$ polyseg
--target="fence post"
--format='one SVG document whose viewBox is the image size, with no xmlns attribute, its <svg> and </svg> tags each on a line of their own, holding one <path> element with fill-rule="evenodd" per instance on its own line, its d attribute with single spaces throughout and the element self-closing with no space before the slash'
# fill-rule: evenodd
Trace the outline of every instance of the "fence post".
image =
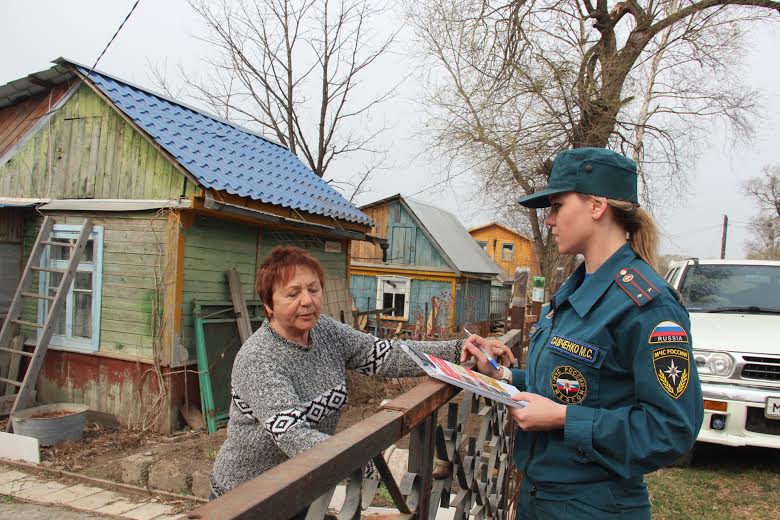
<svg viewBox="0 0 780 520">
<path fill-rule="evenodd" d="M 515 278 L 513 283 L 510 307 L 510 316 L 511 328 L 523 331 L 525 327 L 525 318 L 526 298 L 530 269 L 526 267 L 517 267 L 515 270 Z M 522 350 L 522 342 L 518 342 L 512 349 L 513 353 L 518 360 L 521 358 Z"/>
<path fill-rule="evenodd" d="M 437 421 L 437 413 L 435 409 L 425 420 L 410 432 L 410 446 L 408 466 L 408 472 L 417 476 L 414 483 L 417 494 L 416 508 L 417 512 L 416 520 L 429 520 L 431 508 L 432 473 L 434 460 L 434 444 Z"/>
</svg>

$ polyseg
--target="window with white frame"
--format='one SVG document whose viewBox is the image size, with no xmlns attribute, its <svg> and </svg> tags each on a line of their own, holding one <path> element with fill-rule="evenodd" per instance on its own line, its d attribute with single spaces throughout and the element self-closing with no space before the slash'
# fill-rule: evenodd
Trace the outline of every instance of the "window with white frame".
<svg viewBox="0 0 780 520">
<path fill-rule="evenodd" d="M 477 242 L 480 247 L 483 251 L 487 252 L 487 241 L 477 240 Z"/>
<path fill-rule="evenodd" d="M 392 308 L 393 310 L 382 314 L 382 318 L 391 318 L 407 320 L 409 316 L 410 298 L 411 279 L 394 276 L 386 276 L 382 277 L 377 277 L 377 309 L 383 309 Z"/>
<path fill-rule="evenodd" d="M 86 352 L 98 351 L 99 341 L 102 277 L 103 226 L 94 226 L 86 247 L 83 253 L 67 295 L 65 303 L 65 310 L 55 324 L 49 346 L 53 348 Z M 81 230 L 81 225 L 69 225 L 55 224 L 49 241 L 63 243 L 62 247 L 51 245 L 47 246 L 41 258 L 41 266 L 56 269 L 67 269 L 71 249 L 68 244 L 75 243 Z M 63 274 L 51 272 L 40 272 L 39 289 L 41 294 L 55 296 Z M 40 300 L 45 303 L 38 308 L 38 321 L 42 323 L 48 311 L 49 300 Z"/>
<path fill-rule="evenodd" d="M 512 261 L 513 259 L 514 244 L 505 242 L 502 244 L 501 259 L 504 261 Z"/>
</svg>

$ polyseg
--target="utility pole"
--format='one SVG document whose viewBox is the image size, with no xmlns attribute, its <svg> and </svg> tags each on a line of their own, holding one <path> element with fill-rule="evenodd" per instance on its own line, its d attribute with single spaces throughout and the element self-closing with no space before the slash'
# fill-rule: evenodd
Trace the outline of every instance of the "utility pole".
<svg viewBox="0 0 780 520">
<path fill-rule="evenodd" d="M 728 216 L 724 214 L 723 217 L 722 233 L 721 246 L 721 251 L 720 258 L 725 259 L 726 246 L 727 238 Z"/>
</svg>

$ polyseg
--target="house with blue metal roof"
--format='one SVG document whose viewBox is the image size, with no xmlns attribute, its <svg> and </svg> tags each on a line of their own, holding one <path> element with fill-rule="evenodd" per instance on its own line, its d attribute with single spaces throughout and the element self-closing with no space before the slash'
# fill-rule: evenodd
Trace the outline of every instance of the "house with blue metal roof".
<svg viewBox="0 0 780 520">
<path fill-rule="evenodd" d="M 321 261 L 329 280 L 345 288 L 349 285 L 349 248 L 352 241 L 384 242 L 370 235 L 373 220 L 310 170 L 285 147 L 257 133 L 157 93 L 65 59 L 57 59 L 51 68 L 0 86 L 0 315 L 6 310 L 44 215 L 55 217 L 53 240 L 68 241 L 86 216 L 95 224 L 93 234 L 68 298 L 64 317 L 52 339 L 37 385 L 38 402 L 80 402 L 127 423 L 135 419 L 155 423 L 161 431 L 171 431 L 179 420 L 179 406 L 186 400 L 198 402 L 198 376 L 181 368 L 196 365 L 198 310 L 220 312 L 211 303 L 232 301 L 225 271 L 234 268 L 240 276 L 244 298 L 259 310 L 253 325 L 258 326 L 263 306 L 252 304 L 256 269 L 275 245 L 303 246 Z M 229 375 L 233 357 L 240 344 L 234 336 L 235 323 L 226 318 L 224 327 L 210 322 L 200 343 L 220 345 L 217 351 L 206 351 L 213 387 L 223 390 L 215 399 L 229 403 Z M 32 322 L 47 309 L 45 301 L 25 308 L 25 320 Z M 33 291 L 46 291 L 56 273 L 41 272 Z M 57 263 L 56 254 L 46 254 L 41 262 Z M 33 338 L 37 330 L 25 328 L 22 333 Z"/>
<path fill-rule="evenodd" d="M 439 334 L 447 334 L 468 324 L 470 332 L 486 334 L 489 330 L 492 279 L 500 272 L 500 268 L 484 252 L 472 238 L 456 216 L 449 212 L 412 198 L 395 195 L 360 207 L 375 223 L 371 233 L 388 241 L 386 251 L 371 243 L 353 242 L 351 253 L 351 281 L 350 288 L 355 304 L 360 311 L 383 310 L 379 315 L 383 322 L 394 324 L 396 330 L 409 330 L 421 336 L 429 336 L 435 331 Z"/>
</svg>

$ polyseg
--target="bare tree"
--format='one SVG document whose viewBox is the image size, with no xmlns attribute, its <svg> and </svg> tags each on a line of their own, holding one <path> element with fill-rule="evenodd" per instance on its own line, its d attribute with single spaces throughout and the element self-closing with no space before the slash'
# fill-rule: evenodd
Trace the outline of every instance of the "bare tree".
<svg viewBox="0 0 780 520">
<path fill-rule="evenodd" d="M 373 27 L 386 9 L 366 0 L 191 0 L 190 4 L 206 25 L 209 35 L 204 39 L 218 50 L 218 57 L 209 61 L 213 71 L 207 77 L 199 79 L 185 77 L 185 81 L 195 92 L 194 96 L 211 107 L 220 116 L 260 130 L 299 155 L 318 176 L 324 177 L 336 160 L 350 154 L 367 155 L 363 170 L 350 183 L 354 189 L 353 197 L 386 156 L 385 150 L 376 149 L 375 143 L 385 127 L 371 129 L 366 120 L 372 109 L 393 96 L 400 81 L 377 93 L 358 92 L 367 72 L 389 48 L 398 31 L 387 31 L 383 37 Z"/>
<path fill-rule="evenodd" d="M 768 17 L 780 8 L 780 3 L 768 0 L 630 0 L 609 6 L 606 0 L 519 0 L 504 2 L 457 0 L 423 0 L 407 7 L 422 48 L 428 57 L 427 69 L 432 71 L 425 98 L 430 103 L 428 131 L 432 133 L 434 149 L 456 165 L 470 167 L 482 176 L 482 194 L 497 204 L 513 204 L 517 196 L 529 194 L 546 183 L 555 153 L 566 148 L 590 146 L 615 148 L 639 161 L 646 203 L 652 200 L 653 186 L 662 185 L 663 190 L 683 185 L 685 167 L 695 156 L 697 139 L 706 139 L 702 123 L 707 117 L 726 120 L 735 140 L 750 134 L 750 115 L 755 109 L 755 93 L 741 84 L 738 66 L 742 42 L 742 30 L 748 22 Z M 552 274 L 561 262 L 543 224 L 545 212 L 527 211 L 528 224 L 545 273 Z"/>
<path fill-rule="evenodd" d="M 762 177 L 754 177 L 745 182 L 745 192 L 758 202 L 760 213 L 752 219 L 749 228 L 753 236 L 747 243 L 747 257 L 753 259 L 763 259 L 780 260 L 780 165 L 765 166 Z"/>
</svg>

